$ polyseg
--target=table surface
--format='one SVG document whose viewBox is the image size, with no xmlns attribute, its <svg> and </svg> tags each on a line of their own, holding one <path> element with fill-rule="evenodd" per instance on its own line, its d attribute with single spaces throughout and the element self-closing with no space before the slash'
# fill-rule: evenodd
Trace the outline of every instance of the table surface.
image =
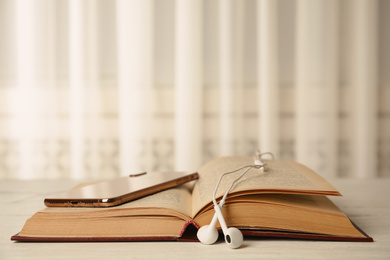
<svg viewBox="0 0 390 260">
<path fill-rule="evenodd" d="M 384 259 L 390 259 L 390 179 L 363 180 L 335 179 L 330 181 L 344 196 L 331 198 L 349 217 L 369 235 L 374 238 L 375 242 L 344 242 L 268 239 L 246 240 L 241 248 L 234 250 L 227 247 L 222 240 L 213 245 L 207 247 L 198 242 L 126 242 L 116 243 L 112 242 L 102 243 L 29 243 L 10 241 L 10 237 L 20 231 L 26 220 L 33 214 L 44 207 L 43 200 L 48 195 L 67 190 L 76 185 L 78 181 L 64 180 L 14 181 L 15 180 L 0 181 L 0 221 L 1 238 L 0 245 L 0 259 L 59 259 L 63 258 L 82 259 L 109 259 L 113 258 L 142 259 L 233 259 L 241 258 L 248 259 Z"/>
</svg>

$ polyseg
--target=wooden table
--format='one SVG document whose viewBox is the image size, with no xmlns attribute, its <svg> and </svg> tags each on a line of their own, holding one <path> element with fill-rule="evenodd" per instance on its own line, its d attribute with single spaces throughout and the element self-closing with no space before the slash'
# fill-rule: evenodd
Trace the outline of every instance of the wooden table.
<svg viewBox="0 0 390 260">
<path fill-rule="evenodd" d="M 0 203 L 1 207 L 0 220 L 1 239 L 0 244 L 0 259 L 58 259 L 62 258 L 81 259 L 184 259 L 320 259 L 390 259 L 390 179 L 366 180 L 335 179 L 330 181 L 345 197 L 331 198 L 351 219 L 376 241 L 372 243 L 341 242 L 268 239 L 252 240 L 246 240 L 242 248 L 235 250 L 229 248 L 221 241 L 211 246 L 206 246 L 196 242 L 145 242 L 109 243 L 26 243 L 10 241 L 10 237 L 20 231 L 27 218 L 44 207 L 43 200 L 47 195 L 67 190 L 77 184 L 77 181 L 65 180 L 17 181 L 0 181 Z"/>
</svg>

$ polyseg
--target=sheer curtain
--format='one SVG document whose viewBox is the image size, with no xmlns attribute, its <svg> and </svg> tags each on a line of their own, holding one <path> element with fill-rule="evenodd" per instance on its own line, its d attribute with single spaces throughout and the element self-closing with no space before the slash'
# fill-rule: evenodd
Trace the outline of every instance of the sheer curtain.
<svg viewBox="0 0 390 260">
<path fill-rule="evenodd" d="M 308 165 L 325 177 L 373 178 L 390 176 L 390 38 L 390 2 L 382 0 L 300 0 L 292 1 L 252 0 L 248 1 L 230 0 L 211 1 L 199 0 L 119 0 L 115 1 L 71 0 L 66 1 L 46 0 L 0 0 L 0 155 L 0 178 L 108 178 L 144 170 L 175 170 L 194 171 L 202 164 L 215 157 L 230 154 L 250 155 L 257 149 L 273 152 L 279 159 L 293 159 Z"/>
</svg>

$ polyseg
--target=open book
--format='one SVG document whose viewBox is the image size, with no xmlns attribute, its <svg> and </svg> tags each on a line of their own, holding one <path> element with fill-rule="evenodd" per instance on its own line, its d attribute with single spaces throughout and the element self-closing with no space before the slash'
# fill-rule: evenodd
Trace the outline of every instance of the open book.
<svg viewBox="0 0 390 260">
<path fill-rule="evenodd" d="M 12 237 L 11 240 L 28 241 L 135 241 L 158 240 L 196 240 L 196 228 L 209 224 L 214 214 L 212 199 L 215 186 L 221 174 L 248 164 L 253 164 L 252 157 L 228 156 L 210 161 L 199 169 L 199 180 L 193 185 L 184 185 L 111 208 L 90 208 L 56 207 L 46 208 L 34 214 L 25 224 L 20 233 Z M 245 236 L 285 237 L 311 239 L 359 241 L 373 241 L 370 237 L 356 227 L 343 212 L 334 205 L 326 196 L 340 196 L 339 192 L 325 180 L 313 171 L 298 163 L 291 161 L 267 161 L 267 171 L 263 172 L 258 169 L 252 168 L 236 183 L 228 197 L 222 211 L 227 225 L 239 228 Z M 225 176 L 217 192 L 217 197 L 221 198 L 232 182 L 241 172 Z"/>
</svg>

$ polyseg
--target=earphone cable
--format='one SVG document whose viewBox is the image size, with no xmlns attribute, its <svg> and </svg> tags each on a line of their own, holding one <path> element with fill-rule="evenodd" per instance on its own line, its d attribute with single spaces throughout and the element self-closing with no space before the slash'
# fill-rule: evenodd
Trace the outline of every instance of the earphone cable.
<svg viewBox="0 0 390 260">
<path fill-rule="evenodd" d="M 262 165 L 249 165 L 243 166 L 239 168 L 229 172 L 227 172 L 221 175 L 215 188 L 213 196 L 213 202 L 215 206 L 219 204 L 217 203 L 216 198 L 216 194 L 219 187 L 221 181 L 224 176 L 228 174 L 234 173 L 243 169 L 247 168 L 240 176 L 233 181 L 221 200 L 222 201 L 224 202 L 231 189 L 232 189 L 235 183 L 239 180 L 252 168 L 261 169 L 259 168 L 265 167 L 265 164 L 260 164 Z M 224 205 L 219 205 L 222 206 Z"/>
</svg>

